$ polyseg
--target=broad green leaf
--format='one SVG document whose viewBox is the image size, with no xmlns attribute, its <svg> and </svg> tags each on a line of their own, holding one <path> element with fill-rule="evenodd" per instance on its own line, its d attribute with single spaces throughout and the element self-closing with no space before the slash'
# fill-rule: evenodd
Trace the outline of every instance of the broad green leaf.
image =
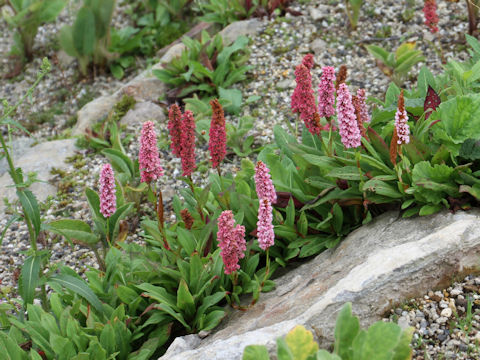
<svg viewBox="0 0 480 360">
<path fill-rule="evenodd" d="M 48 223 L 47 229 L 53 232 L 60 234 L 64 236 L 70 241 L 77 240 L 81 242 L 86 244 L 93 245 L 97 243 L 99 239 L 98 235 L 92 233 L 90 226 L 86 223 L 80 220 L 70 219 L 61 219 L 63 220 L 58 220 Z"/>
<path fill-rule="evenodd" d="M 25 261 L 22 267 L 21 274 L 21 287 L 20 289 L 22 297 L 24 301 L 24 307 L 28 304 L 32 304 L 34 299 L 35 294 L 35 290 L 39 283 L 39 276 L 41 261 L 41 256 L 29 256 Z"/>
<path fill-rule="evenodd" d="M 334 353 L 338 355 L 343 359 L 353 359 L 353 350 L 352 348 L 353 342 L 360 330 L 360 327 L 358 318 L 352 315 L 352 310 L 351 312 L 352 304 L 347 302 L 341 309 L 336 321 L 335 332 L 335 336 Z"/>
<path fill-rule="evenodd" d="M 40 212 L 38 207 L 38 203 L 34 194 L 29 190 L 17 190 L 17 195 L 22 205 L 22 207 L 26 215 L 29 217 L 34 229 L 35 238 L 39 235 L 41 225 Z"/>
<path fill-rule="evenodd" d="M 453 156 L 457 156 L 464 141 L 468 139 L 476 139 L 480 138 L 480 94 L 468 94 L 470 95 L 457 96 L 447 101 L 441 103 L 435 112 L 430 116 L 429 120 L 440 120 L 432 128 L 434 139 L 438 143 L 443 144 L 449 148 Z"/>
<path fill-rule="evenodd" d="M 245 347 L 242 358 L 242 360 L 270 360 L 269 354 L 267 349 L 265 346 L 259 345 L 250 345 L 246 347 Z"/>
<path fill-rule="evenodd" d="M 70 290 L 84 298 L 100 313 L 102 314 L 103 312 L 102 304 L 98 298 L 88 286 L 84 280 L 74 277 L 70 275 L 60 274 L 56 274 L 49 277 L 49 282 L 56 283 Z"/>
<path fill-rule="evenodd" d="M 92 10 L 88 7 L 83 7 L 78 11 L 76 19 L 73 25 L 72 32 L 72 36 L 73 44 L 77 52 L 81 55 L 91 55 L 94 50 L 96 40 L 95 25 L 95 16 Z"/>
<path fill-rule="evenodd" d="M 185 312 L 187 318 L 192 318 L 195 313 L 195 303 L 192 295 L 189 290 L 188 286 L 184 279 L 181 279 L 177 292 L 177 307 Z"/>
</svg>

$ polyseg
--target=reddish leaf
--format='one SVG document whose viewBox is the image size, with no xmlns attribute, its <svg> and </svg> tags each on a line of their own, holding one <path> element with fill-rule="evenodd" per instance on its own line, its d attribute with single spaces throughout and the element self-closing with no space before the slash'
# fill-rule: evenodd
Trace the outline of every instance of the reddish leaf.
<svg viewBox="0 0 480 360">
<path fill-rule="evenodd" d="M 287 192 L 276 192 L 277 196 L 277 202 L 273 204 L 276 207 L 282 208 L 286 208 L 289 202 L 290 198 L 292 198 L 294 203 L 295 208 L 298 209 L 304 206 L 305 204 L 301 202 L 292 195 L 291 193 Z"/>
<path fill-rule="evenodd" d="M 432 109 L 432 111 L 427 112 L 424 119 L 428 119 L 432 112 L 436 110 L 436 108 L 440 105 L 441 101 L 440 97 L 438 95 L 433 88 L 429 86 L 428 89 L 424 104 L 424 109 L 425 113 L 428 109 Z"/>
</svg>

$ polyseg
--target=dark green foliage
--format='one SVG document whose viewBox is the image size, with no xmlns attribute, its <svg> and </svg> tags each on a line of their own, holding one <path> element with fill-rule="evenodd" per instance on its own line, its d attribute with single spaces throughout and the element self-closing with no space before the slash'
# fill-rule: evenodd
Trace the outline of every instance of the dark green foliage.
<svg viewBox="0 0 480 360">
<path fill-rule="evenodd" d="M 186 46 L 186 50 L 182 52 L 181 57 L 175 58 L 162 69 L 158 70 L 153 70 L 154 75 L 162 81 L 170 85 L 175 88 L 175 98 L 182 98 L 190 94 L 195 93 L 202 95 L 222 97 L 222 92 L 233 91 L 229 89 L 232 85 L 245 79 L 246 72 L 251 68 L 243 64 L 248 60 L 249 52 L 247 48 L 248 40 L 245 36 L 241 36 L 236 39 L 234 43 L 228 46 L 224 46 L 222 38 L 218 35 L 215 38 L 211 39 L 207 32 L 203 32 L 201 41 L 185 37 L 183 38 L 183 42 Z M 223 93 L 224 98 L 229 95 Z"/>
</svg>

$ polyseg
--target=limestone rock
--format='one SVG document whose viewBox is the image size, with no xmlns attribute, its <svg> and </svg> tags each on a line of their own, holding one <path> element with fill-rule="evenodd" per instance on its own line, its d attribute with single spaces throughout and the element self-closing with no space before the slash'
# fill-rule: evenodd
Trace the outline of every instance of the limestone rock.
<svg viewBox="0 0 480 360">
<path fill-rule="evenodd" d="M 77 113 L 77 122 L 75 126 L 72 131 L 72 135 L 75 136 L 84 134 L 85 130 L 90 127 L 94 124 L 107 116 L 113 107 L 121 98 L 115 94 L 108 96 L 102 96 L 88 103 L 80 109 Z"/>
<path fill-rule="evenodd" d="M 328 17 L 329 13 L 329 7 L 324 5 L 321 5 L 317 7 L 311 7 L 310 10 L 310 17 L 315 21 L 325 19 Z"/>
<path fill-rule="evenodd" d="M 15 158 L 14 163 L 16 167 L 22 167 L 25 178 L 28 172 L 36 172 L 38 179 L 46 182 L 38 182 L 31 185 L 30 189 L 36 196 L 38 201 L 45 201 L 48 195 L 55 195 L 57 191 L 57 187 L 47 183 L 53 176 L 50 172 L 53 167 L 60 169 L 66 168 L 65 162 L 66 158 L 75 154 L 75 139 L 65 139 L 46 142 L 42 143 L 30 148 L 26 149 L 21 156 Z M 16 201 L 16 195 L 14 187 L 7 187 L 13 184 L 9 174 L 5 172 L 0 178 L 0 199 L 6 198 L 11 202 Z M 0 201 L 0 212 L 3 212 L 4 206 L 3 201 Z"/>
<path fill-rule="evenodd" d="M 152 121 L 161 123 L 165 123 L 166 116 L 162 108 L 155 104 L 147 101 L 143 102 L 136 103 L 133 109 L 129 110 L 121 120 L 120 123 L 122 124 L 126 124 L 130 126 L 140 126 L 146 121 Z"/>
<path fill-rule="evenodd" d="M 426 217 L 402 219 L 396 211 L 384 214 L 371 223 L 352 232 L 337 248 L 326 251 L 307 263 L 303 264 L 275 280 L 277 284 L 276 290 L 260 296 L 260 301 L 246 313 L 233 311 L 219 329 L 200 342 L 199 346 L 175 355 L 164 355 L 161 360 L 226 359 L 241 359 L 244 347 L 253 344 L 266 344 L 271 347 L 277 337 L 284 335 L 296 325 L 301 324 L 312 330 L 322 346 L 328 346 L 333 340 L 333 333 L 336 317 L 344 302 L 353 302 L 353 312 L 360 318 L 361 324 L 365 327 L 380 319 L 392 306 L 412 297 L 420 296 L 430 289 L 448 285 L 452 276 L 465 274 L 477 266 L 480 253 L 480 210 L 452 213 L 444 212 Z"/>
<path fill-rule="evenodd" d="M 20 156 L 28 150 L 35 141 L 35 139 L 31 137 L 20 137 L 12 140 L 11 144 L 7 144 L 7 146 L 11 146 L 9 152 L 15 162 Z M 2 158 L 0 161 L 0 175 L 5 173 L 9 170 L 6 158 Z"/>
<path fill-rule="evenodd" d="M 327 51 L 328 47 L 327 43 L 323 40 L 319 38 L 317 39 L 315 39 L 310 45 L 310 49 L 314 52 L 316 56 L 320 56 L 321 55 L 325 52 Z"/>
<path fill-rule="evenodd" d="M 239 21 L 232 23 L 223 29 L 219 34 L 222 36 L 224 45 L 228 45 L 234 42 L 238 37 L 242 35 L 247 36 L 255 35 L 259 32 L 262 25 L 261 21 L 255 18 L 247 20 Z"/>
</svg>

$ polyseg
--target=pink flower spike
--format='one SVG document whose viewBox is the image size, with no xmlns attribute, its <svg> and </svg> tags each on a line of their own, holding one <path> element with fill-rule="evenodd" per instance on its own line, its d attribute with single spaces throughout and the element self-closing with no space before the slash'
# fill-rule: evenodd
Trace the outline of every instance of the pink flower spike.
<svg viewBox="0 0 480 360">
<path fill-rule="evenodd" d="M 256 189 L 257 195 L 259 199 L 265 198 L 272 203 L 276 203 L 277 199 L 276 191 L 272 182 L 268 167 L 261 161 L 258 161 L 255 168 L 255 177 Z"/>
<path fill-rule="evenodd" d="M 322 74 L 318 91 L 319 96 L 318 101 L 318 105 L 319 113 L 320 117 L 332 117 L 335 113 L 335 107 L 334 109 L 335 101 L 335 71 L 333 67 L 327 66 L 322 68 Z"/>
<path fill-rule="evenodd" d="M 100 174 L 100 181 L 99 179 L 100 186 L 100 211 L 105 218 L 108 218 L 113 215 L 116 211 L 116 200 L 115 191 L 116 193 L 115 184 L 114 173 L 111 165 L 108 163 L 102 167 Z"/>
<path fill-rule="evenodd" d="M 216 99 L 209 102 L 212 108 L 212 117 L 210 126 L 209 137 L 209 149 L 213 168 L 217 168 L 224 158 L 226 154 L 226 133 L 224 113 L 223 109 L 218 100 Z"/>
<path fill-rule="evenodd" d="M 181 159 L 183 172 L 183 176 L 190 176 L 193 171 L 196 167 L 195 160 L 195 122 L 192 111 L 187 110 L 184 114 L 182 119 L 181 126 L 181 148 L 180 146 L 181 154 Z"/>
<path fill-rule="evenodd" d="M 167 127 L 169 131 L 171 139 L 171 147 L 172 151 L 175 156 L 180 157 L 181 149 L 181 119 L 182 115 L 179 106 L 176 104 L 172 104 L 169 110 L 169 114 L 168 115 L 169 119 Z"/>
<path fill-rule="evenodd" d="M 302 64 L 308 68 L 310 71 L 313 68 L 314 64 L 314 58 L 313 54 L 306 54 L 302 60 Z"/>
<path fill-rule="evenodd" d="M 152 181 L 156 180 L 163 175 L 163 168 L 161 167 L 158 149 L 157 146 L 157 136 L 155 130 L 154 122 L 148 121 L 143 124 L 140 141 L 139 164 L 141 175 L 141 182 L 149 183 Z"/>
<path fill-rule="evenodd" d="M 347 148 L 355 148 L 361 146 L 361 133 L 356 120 L 355 111 L 352 101 L 352 97 L 346 84 L 342 83 L 339 87 L 337 94 L 337 119 L 339 126 L 339 131 L 343 145 Z"/>
<path fill-rule="evenodd" d="M 425 25 L 430 29 L 431 33 L 435 33 L 439 30 L 437 25 L 439 21 L 439 18 L 437 14 L 437 5 L 435 0 L 425 0 L 424 2 L 424 6 L 423 10 L 425 19 Z"/>
<path fill-rule="evenodd" d="M 366 94 L 365 89 L 361 88 L 357 90 L 357 98 L 359 103 L 360 109 L 360 115 L 362 119 L 362 123 L 368 122 L 372 121 L 368 112 L 368 108 L 366 102 Z"/>
<path fill-rule="evenodd" d="M 257 227 L 257 233 L 259 245 L 262 250 L 267 250 L 270 246 L 274 245 L 274 239 L 275 237 L 274 232 L 274 228 L 272 223 L 273 219 L 273 209 L 271 204 L 268 199 L 262 198 L 259 202 L 258 218 Z"/>
<path fill-rule="evenodd" d="M 241 225 L 235 225 L 232 210 L 226 210 L 221 213 L 217 220 L 218 228 L 217 237 L 218 245 L 221 250 L 220 254 L 223 260 L 225 268 L 224 272 L 228 275 L 237 270 L 240 269 L 239 260 L 245 256 L 244 252 L 246 251 L 245 232 L 245 227 Z"/>
<path fill-rule="evenodd" d="M 405 108 L 404 101 L 404 95 L 402 90 L 399 97 L 397 111 L 395 117 L 395 126 L 397 133 L 398 139 L 396 144 L 408 144 L 410 140 L 410 131 L 408 123 L 408 116 Z"/>
<path fill-rule="evenodd" d="M 291 98 L 291 108 L 294 113 L 296 112 L 300 113 L 302 120 L 311 118 L 316 111 L 315 99 L 312 87 L 312 78 L 309 69 L 305 65 L 301 64 L 296 67 L 295 74 L 297 86 L 295 88 Z"/>
</svg>

